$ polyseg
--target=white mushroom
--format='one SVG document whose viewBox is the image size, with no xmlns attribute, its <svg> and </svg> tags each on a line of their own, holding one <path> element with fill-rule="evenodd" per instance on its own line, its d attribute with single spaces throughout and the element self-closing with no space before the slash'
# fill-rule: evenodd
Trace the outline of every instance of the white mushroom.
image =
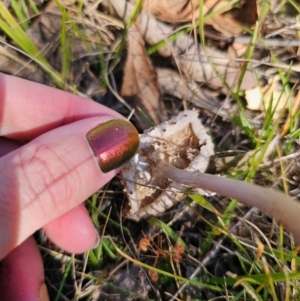
<svg viewBox="0 0 300 301">
<path fill-rule="evenodd" d="M 183 170 L 205 172 L 209 161 L 209 157 L 214 154 L 214 146 L 210 137 L 198 117 L 198 114 L 194 111 L 183 111 L 177 116 L 168 121 L 146 131 L 140 137 L 140 145 L 136 155 L 130 160 L 121 173 L 122 178 L 129 201 L 130 208 L 125 217 L 135 220 L 139 220 L 150 215 L 155 215 L 162 213 L 182 199 L 185 195 L 186 187 L 180 183 L 172 181 L 157 168 L 154 159 L 161 158 L 167 162 Z M 196 191 L 201 194 L 206 195 L 211 194 L 198 188 Z"/>
<path fill-rule="evenodd" d="M 178 116 L 173 118 L 169 121 L 147 131 L 141 136 L 141 142 L 138 152 L 121 173 L 131 207 L 127 217 L 136 220 L 163 212 L 172 206 L 183 197 L 186 186 L 198 189 L 197 192 L 203 194 L 209 194 L 209 191 L 233 198 L 251 207 L 256 207 L 273 218 L 293 234 L 296 243 L 300 245 L 300 226 L 298 222 L 300 214 L 300 203 L 276 191 L 240 181 L 203 173 L 207 167 L 209 158 L 213 153 L 213 145 L 211 139 L 194 111 L 183 111 Z"/>
</svg>

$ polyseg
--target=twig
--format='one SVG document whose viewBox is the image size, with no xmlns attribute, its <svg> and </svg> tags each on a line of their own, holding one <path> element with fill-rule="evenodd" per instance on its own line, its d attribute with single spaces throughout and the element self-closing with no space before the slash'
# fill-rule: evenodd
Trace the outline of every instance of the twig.
<svg viewBox="0 0 300 301">
<path fill-rule="evenodd" d="M 300 155 L 300 151 L 292 154 L 287 155 L 283 157 L 275 159 L 274 160 L 263 163 L 258 166 L 259 169 L 262 169 L 270 167 L 277 163 L 282 162 L 288 161 L 289 160 L 298 158 Z"/>
<path fill-rule="evenodd" d="M 255 46 L 260 48 L 273 47 L 299 47 L 300 45 L 300 40 L 296 39 L 291 40 L 285 39 L 281 39 L 270 38 L 266 39 L 261 39 L 257 40 L 254 44 Z M 239 36 L 234 39 L 234 42 L 247 45 L 248 44 L 251 42 L 252 38 L 251 36 Z"/>
</svg>

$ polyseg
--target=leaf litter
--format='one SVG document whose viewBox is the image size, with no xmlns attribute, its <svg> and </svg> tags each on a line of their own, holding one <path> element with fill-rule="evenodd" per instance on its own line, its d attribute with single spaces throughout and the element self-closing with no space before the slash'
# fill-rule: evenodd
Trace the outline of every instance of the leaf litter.
<svg viewBox="0 0 300 301">
<path fill-rule="evenodd" d="M 139 27 L 139 17 L 133 26 L 131 26 L 128 32 L 127 41 L 128 45 L 127 50 L 127 57 L 124 68 L 124 74 L 122 82 L 121 94 L 130 105 L 136 108 L 135 117 L 137 116 L 139 128 L 143 130 L 154 124 L 158 124 L 163 119 L 160 115 L 162 103 L 160 89 L 157 80 L 154 68 L 146 52 L 144 41 L 141 34 L 138 29 Z M 148 115 L 151 120 L 149 122 L 141 112 Z"/>
<path fill-rule="evenodd" d="M 230 118 L 238 114 L 240 109 L 236 103 L 235 91 L 245 60 L 245 55 L 252 37 L 248 33 L 260 19 L 266 1 L 228 1 L 206 0 L 199 6 L 200 1 L 144 1 L 138 17 L 131 19 L 138 1 L 104 0 L 99 2 L 83 1 L 81 10 L 74 0 L 57 7 L 57 2 L 49 1 L 47 5 L 38 3 L 41 14 L 34 16 L 27 33 L 50 62 L 54 69 L 61 71 L 66 58 L 60 42 L 64 8 L 68 15 L 65 25 L 68 37 L 70 67 L 64 88 L 93 99 L 113 108 L 125 116 L 129 114 L 128 109 L 113 96 L 119 93 L 136 110 L 135 125 L 142 130 L 169 120 L 185 109 L 193 109 L 195 116 L 200 115 L 202 124 L 208 130 L 216 150 L 215 155 L 211 151 L 209 165 L 216 159 L 224 158 L 218 168 L 223 175 L 244 178 L 251 160 L 250 152 L 260 154 L 254 143 L 263 144 L 268 138 L 264 125 L 266 120 L 283 134 L 272 136 L 273 148 L 266 151 L 268 162 L 262 162 L 253 180 L 257 185 L 283 190 L 299 199 L 299 48 L 297 42 L 299 24 L 293 6 L 279 1 L 272 1 L 269 12 L 259 25 L 259 36 L 254 43 L 255 51 L 249 62 L 238 93 L 250 124 L 240 121 L 237 126 Z M 109 186 L 99 191 L 98 206 L 104 216 L 97 213 L 100 233 L 107 222 L 104 235 L 110 235 L 113 240 L 130 257 L 125 257 L 112 247 L 103 246 L 98 250 L 102 261 L 98 267 L 86 267 L 87 258 L 76 256 L 73 278 L 79 284 L 75 299 L 86 299 L 92 291 L 91 300 L 141 300 L 210 299 L 227 295 L 234 297 L 237 293 L 230 285 L 229 271 L 239 275 L 251 276 L 251 266 L 259 272 L 260 258 L 255 257 L 259 248 L 264 250 L 269 265 L 275 260 L 278 267 L 282 265 L 276 252 L 280 246 L 285 257 L 289 251 L 296 252 L 288 233 L 283 232 L 283 246 L 280 240 L 281 228 L 268 217 L 253 209 L 240 205 L 231 220 L 231 224 L 221 226 L 219 212 L 225 212 L 230 200 L 217 195 L 208 196 L 211 211 L 194 202 L 184 192 L 182 200 L 165 212 L 161 211 L 158 217 L 159 223 L 149 219 L 137 223 L 126 219 L 122 220 L 121 207 L 123 199 L 122 188 L 118 180 L 113 180 Z M 51 85 L 51 78 L 29 58 L 10 48 L 10 41 L 4 34 L 1 38 L 1 71 Z M 50 296 L 54 299 L 56 295 L 55 283 L 60 283 L 61 275 L 52 268 L 64 262 L 53 254 L 58 250 L 53 246 L 51 251 L 47 242 L 42 242 Z M 138 262 L 185 277 L 186 281 L 175 281 L 154 270 L 145 270 Z M 282 277 L 282 282 L 276 282 L 279 297 L 289 291 L 289 297 L 296 300 L 299 296 L 297 290 L 291 291 Z M 204 17 L 203 32 L 205 36 L 205 45 L 201 44 L 197 25 L 200 9 Z M 62 298 L 75 295 L 73 279 L 63 290 Z M 141 253 L 138 248 L 140 240 L 149 237 L 152 247 Z M 114 58 L 124 34 L 124 29 L 128 31 L 121 57 Z M 228 288 L 226 292 L 212 281 L 225 276 Z M 245 153 L 244 160 L 237 160 L 229 167 L 225 161 L 226 157 L 235 159 Z M 170 230 L 188 246 L 184 251 Z M 88 273 L 94 280 L 79 276 L 79 272 Z M 191 285 L 188 278 L 197 277 L 197 284 Z M 300 285 L 297 277 L 292 282 L 295 288 Z M 280 274 L 281 269 L 273 266 L 273 271 Z M 127 28 L 127 24 L 134 19 L 133 25 Z M 131 259 L 137 260 L 135 265 L 130 263 Z M 229 239 L 220 234 L 225 232 Z M 111 215 L 109 221 L 104 215 Z M 147 130 L 145 137 L 152 131 Z M 254 135 L 250 138 L 245 133 Z"/>
</svg>

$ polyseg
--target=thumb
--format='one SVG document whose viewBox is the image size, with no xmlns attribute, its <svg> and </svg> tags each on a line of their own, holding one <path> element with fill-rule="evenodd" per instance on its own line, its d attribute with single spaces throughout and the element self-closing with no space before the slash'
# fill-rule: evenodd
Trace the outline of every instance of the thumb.
<svg viewBox="0 0 300 301">
<path fill-rule="evenodd" d="M 11 250 L 17 246 L 38 229 L 77 206 L 106 183 L 119 172 L 119 167 L 130 159 L 138 148 L 139 138 L 137 131 L 129 122 L 108 117 L 95 117 L 82 120 L 57 128 L 38 137 L 22 147 L 0 158 L 0 170 L 5 171 L 0 176 L 0 260 Z"/>
</svg>

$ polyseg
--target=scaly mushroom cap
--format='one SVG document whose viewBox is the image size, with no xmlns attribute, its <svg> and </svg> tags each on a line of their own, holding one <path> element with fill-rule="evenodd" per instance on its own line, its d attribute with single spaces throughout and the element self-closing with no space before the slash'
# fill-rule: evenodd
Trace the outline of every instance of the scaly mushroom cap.
<svg viewBox="0 0 300 301">
<path fill-rule="evenodd" d="M 186 110 L 170 120 L 146 131 L 140 137 L 140 145 L 137 153 L 124 168 L 121 173 L 123 183 L 125 187 L 124 190 L 128 196 L 130 209 L 125 215 L 126 217 L 137 221 L 148 216 L 162 213 L 182 199 L 186 188 L 185 186 L 170 179 L 157 168 L 155 161 L 159 158 L 180 169 L 188 171 L 198 171 L 203 172 L 206 170 L 210 156 L 214 154 L 214 147 L 211 139 L 198 117 L 197 112 Z M 205 195 L 210 194 L 200 189 L 196 189 L 198 193 Z"/>
</svg>

